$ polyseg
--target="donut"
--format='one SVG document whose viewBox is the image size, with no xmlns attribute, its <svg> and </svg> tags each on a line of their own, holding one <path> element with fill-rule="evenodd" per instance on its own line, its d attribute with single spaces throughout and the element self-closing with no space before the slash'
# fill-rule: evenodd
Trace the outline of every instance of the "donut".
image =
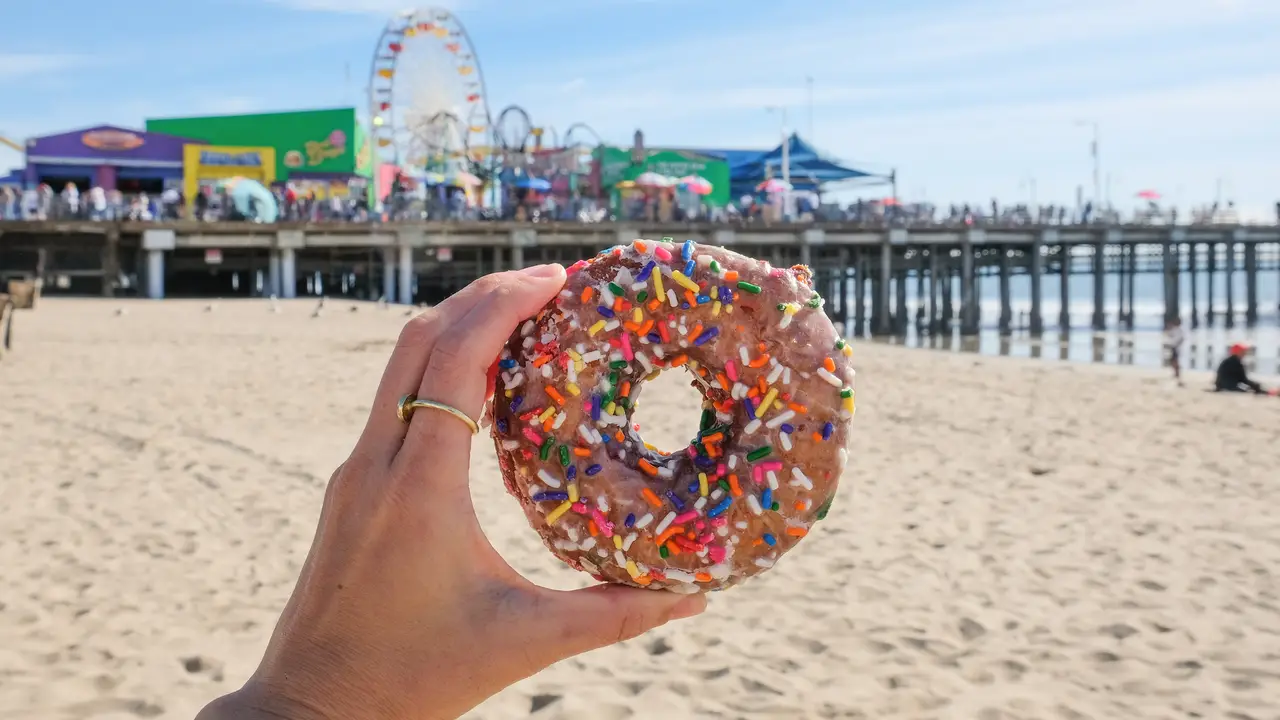
<svg viewBox="0 0 1280 720">
<path fill-rule="evenodd" d="M 854 410 L 852 351 L 824 313 L 808 267 L 777 268 L 720 247 L 662 239 L 615 247 L 569 267 L 565 288 L 548 305 L 516 329 L 502 351 L 489 420 L 506 489 L 519 500 L 530 523 L 556 557 L 601 581 L 687 593 L 724 589 L 774 566 L 830 510 L 847 457 L 846 442 Z M 631 419 L 645 381 L 672 369 L 687 373 L 704 399 L 699 431 L 685 449 L 666 455 L 644 442 Z"/>
</svg>

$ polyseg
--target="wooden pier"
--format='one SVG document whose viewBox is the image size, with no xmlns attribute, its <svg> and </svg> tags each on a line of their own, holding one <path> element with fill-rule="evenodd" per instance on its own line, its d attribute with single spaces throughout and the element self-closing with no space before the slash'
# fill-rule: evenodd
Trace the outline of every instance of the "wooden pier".
<svg viewBox="0 0 1280 720">
<path fill-rule="evenodd" d="M 1071 328 L 1070 289 L 1075 282 L 1092 283 L 1091 329 L 1134 328 L 1135 279 L 1141 274 L 1163 277 L 1165 318 L 1181 317 L 1191 325 L 1254 325 L 1259 319 L 1258 279 L 1269 272 L 1280 284 L 1280 226 L 1086 226 L 955 229 L 931 227 L 879 229 L 849 224 L 793 225 L 468 223 L 330 224 L 0 222 L 0 277 L 41 277 L 46 293 L 202 297 L 331 295 L 412 303 L 438 301 L 482 274 L 544 262 L 570 263 L 638 237 L 666 237 L 725 246 L 781 266 L 810 265 L 828 313 L 852 335 L 903 335 L 913 327 L 921 334 L 977 334 L 982 326 L 980 290 L 987 282 L 997 282 L 1000 310 L 995 325 L 1006 335 L 1017 326 L 1011 288 L 1015 278 L 1026 276 L 1031 306 L 1022 321 L 1033 336 L 1043 332 L 1047 321 L 1064 330 Z M 1056 318 L 1043 317 L 1042 280 L 1050 275 L 1059 278 L 1060 310 Z M 1107 318 L 1106 277 L 1116 276 L 1116 316 Z M 1244 295 L 1237 298 L 1235 276 L 1244 274 Z M 1226 279 L 1225 294 L 1213 286 L 1219 274 Z M 1184 294 L 1182 278 L 1192 278 Z"/>
</svg>

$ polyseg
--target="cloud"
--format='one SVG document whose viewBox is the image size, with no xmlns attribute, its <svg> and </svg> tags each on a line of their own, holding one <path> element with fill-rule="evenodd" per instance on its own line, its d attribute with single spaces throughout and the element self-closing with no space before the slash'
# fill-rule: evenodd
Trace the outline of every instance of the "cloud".
<svg viewBox="0 0 1280 720">
<path fill-rule="evenodd" d="M 84 63 L 84 58 L 78 55 L 60 54 L 13 53 L 0 53 L 0 81 L 22 79 L 33 76 L 60 72 L 80 66 Z"/>
</svg>

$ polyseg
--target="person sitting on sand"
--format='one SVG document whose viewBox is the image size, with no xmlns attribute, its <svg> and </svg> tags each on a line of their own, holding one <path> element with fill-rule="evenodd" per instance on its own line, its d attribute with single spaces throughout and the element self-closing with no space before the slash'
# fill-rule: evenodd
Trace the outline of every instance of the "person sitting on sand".
<svg viewBox="0 0 1280 720">
<path fill-rule="evenodd" d="M 1268 394 L 1258 382 L 1249 379 L 1243 363 L 1243 358 L 1249 351 L 1249 346 L 1242 343 L 1238 343 L 1231 346 L 1229 354 L 1220 364 L 1217 370 L 1215 381 L 1215 390 L 1221 392 L 1252 392 L 1256 394 Z"/>
<path fill-rule="evenodd" d="M 241 689 L 211 702 L 196 720 L 422 718 L 456 718 L 505 687 L 566 658 L 635 637 L 664 623 L 700 614 L 707 607 L 705 594 L 688 595 L 611 585 L 562 592 L 537 586 L 518 574 L 489 543 L 477 519 L 469 486 L 471 443 L 487 398 L 493 393 L 499 352 L 517 326 L 555 297 L 566 281 L 565 270 L 556 264 L 484 276 L 406 324 L 389 359 L 366 424 L 349 457 L 330 477 L 313 543 L 258 668 Z M 400 419 L 400 399 L 410 393 L 432 403 Z"/>
</svg>

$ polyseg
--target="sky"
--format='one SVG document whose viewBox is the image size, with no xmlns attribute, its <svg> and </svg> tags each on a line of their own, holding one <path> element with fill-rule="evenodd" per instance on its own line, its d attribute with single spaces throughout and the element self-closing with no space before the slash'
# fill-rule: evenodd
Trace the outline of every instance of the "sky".
<svg viewBox="0 0 1280 720">
<path fill-rule="evenodd" d="M 607 142 L 627 145 L 638 128 L 649 146 L 772 148 L 781 140 L 783 107 L 788 127 L 836 159 L 877 172 L 897 171 L 901 198 L 938 203 L 1074 203 L 1078 187 L 1093 196 L 1091 141 L 1097 126 L 1103 195 L 1121 210 L 1134 208 L 1139 190 L 1155 190 L 1180 207 L 1232 199 L 1248 219 L 1272 220 L 1280 197 L 1280 0 L 806 0 L 789 3 L 760 0 L 440 0 L 464 22 L 482 69 L 492 115 L 512 103 L 525 108 L 535 124 L 563 131 L 577 122 L 590 126 Z M 85 0 L 7 6 L 0 28 L 0 135 L 15 140 L 104 123 L 140 128 L 145 117 L 355 106 L 364 110 L 371 56 L 391 13 L 404 8 L 404 0 L 132 0 L 128 6 Z M 0 148 L 0 172 L 21 165 L 20 155 Z"/>
</svg>

